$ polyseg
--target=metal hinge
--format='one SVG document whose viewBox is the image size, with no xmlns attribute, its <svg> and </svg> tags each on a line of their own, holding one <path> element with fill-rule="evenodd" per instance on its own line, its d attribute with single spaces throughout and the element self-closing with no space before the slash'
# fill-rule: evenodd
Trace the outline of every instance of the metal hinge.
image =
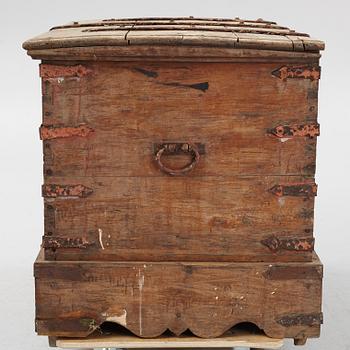
<svg viewBox="0 0 350 350">
<path fill-rule="evenodd" d="M 82 77 L 87 75 L 91 73 L 92 71 L 93 70 L 89 69 L 82 65 L 76 65 L 72 66 L 60 65 L 45 64 L 41 64 L 40 67 L 40 76 L 44 79 L 60 78 L 69 77 Z"/>
<path fill-rule="evenodd" d="M 81 137 L 85 137 L 89 135 L 91 133 L 95 130 L 85 124 L 81 124 L 83 125 L 75 126 L 70 126 L 66 127 L 60 126 L 46 125 L 42 125 L 39 130 L 41 140 L 46 140 L 60 138 L 72 137 L 76 136 Z"/>
<path fill-rule="evenodd" d="M 305 79 L 316 80 L 320 79 L 320 75 L 321 69 L 319 66 L 301 65 L 303 66 L 284 66 L 272 71 L 272 75 L 284 81 L 285 81 L 289 78 L 298 78 Z"/>
<path fill-rule="evenodd" d="M 50 184 L 46 184 L 42 186 L 42 196 L 46 198 L 72 197 L 73 198 L 84 198 L 92 194 L 93 190 L 92 189 L 80 184 L 76 185 L 68 185 Z"/>
<path fill-rule="evenodd" d="M 268 190 L 271 193 L 279 197 L 286 196 L 296 196 L 309 197 L 316 196 L 317 194 L 317 184 L 313 183 L 295 183 L 293 184 L 279 184 L 274 186 Z"/>
<path fill-rule="evenodd" d="M 306 137 L 313 138 L 320 135 L 320 126 L 317 122 L 312 124 L 299 124 L 289 125 L 279 125 L 271 129 L 267 129 L 267 133 L 273 136 L 280 138 Z"/>
</svg>

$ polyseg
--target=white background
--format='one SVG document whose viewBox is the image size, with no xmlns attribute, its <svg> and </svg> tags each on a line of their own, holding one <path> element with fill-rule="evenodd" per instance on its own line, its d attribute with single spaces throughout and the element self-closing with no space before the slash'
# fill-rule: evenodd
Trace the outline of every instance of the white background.
<svg viewBox="0 0 350 350">
<path fill-rule="evenodd" d="M 45 31 L 52 26 L 76 20 L 117 17 L 160 16 L 239 17 L 249 19 L 263 18 L 307 33 L 326 42 L 326 50 L 321 61 L 322 75 L 320 86 L 319 120 L 321 124 L 321 136 L 318 140 L 317 181 L 319 188 L 316 206 L 315 234 L 317 251 L 325 265 L 324 296 L 323 312 L 325 316 L 321 339 L 309 340 L 304 349 L 331 350 L 350 350 L 350 279 L 349 180 L 350 158 L 349 153 L 350 127 L 349 104 L 350 100 L 349 77 L 349 37 L 349 6 L 346 0 L 322 1 L 307 0 L 281 1 L 266 0 L 262 1 L 230 1 L 226 0 L 204 1 L 179 0 L 175 1 L 138 1 L 38 0 L 31 1 L 1 0 L 0 5 L 0 150 L 0 270 L 0 349 L 48 349 L 46 337 L 37 337 L 34 332 L 34 305 L 32 265 L 38 251 L 43 231 L 43 211 L 40 189 L 42 181 L 42 153 L 38 130 L 41 120 L 41 96 L 37 61 L 32 61 L 21 47 L 22 41 Z M 285 349 L 292 348 L 291 342 L 287 341 Z"/>
</svg>

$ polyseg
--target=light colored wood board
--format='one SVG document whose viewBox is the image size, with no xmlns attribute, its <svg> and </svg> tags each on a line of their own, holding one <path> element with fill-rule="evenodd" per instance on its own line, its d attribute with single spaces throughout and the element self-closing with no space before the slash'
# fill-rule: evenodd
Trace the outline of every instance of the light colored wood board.
<svg viewBox="0 0 350 350">
<path fill-rule="evenodd" d="M 304 47 L 303 42 L 300 37 L 293 35 L 287 35 L 286 37 L 292 41 L 293 45 L 293 51 L 299 52 L 303 52 L 304 51 Z"/>
<path fill-rule="evenodd" d="M 325 48 L 325 44 L 323 41 L 307 37 L 299 37 L 303 42 L 305 51 L 315 51 L 324 50 Z"/>
<path fill-rule="evenodd" d="M 27 41 L 23 44 L 23 47 L 31 48 L 34 47 L 37 49 L 53 48 L 70 47 L 90 46 L 99 45 L 102 41 L 106 45 L 111 45 L 116 46 L 123 45 L 127 45 L 127 41 L 125 39 L 128 30 L 121 30 L 117 32 L 89 33 L 85 33 L 80 29 L 76 30 L 68 29 L 61 29 L 56 31 L 51 31 L 47 33 L 44 33 L 34 38 Z"/>
<path fill-rule="evenodd" d="M 135 349 L 162 348 L 221 348 L 244 347 L 251 347 L 265 349 L 278 349 L 283 346 L 284 340 L 280 339 L 270 338 L 263 334 L 256 334 L 243 331 L 237 331 L 232 334 L 222 336 L 218 338 L 209 339 L 205 339 L 192 336 L 163 336 L 151 339 L 140 338 L 132 335 L 115 335 L 91 336 L 87 338 L 82 338 L 78 339 L 72 338 L 57 338 L 56 345 L 61 348 L 106 348 L 110 347 Z"/>
<path fill-rule="evenodd" d="M 237 38 L 233 32 L 217 32 L 191 31 L 170 30 L 144 31 L 139 30 L 137 31 L 130 31 L 127 36 L 127 39 L 130 44 L 140 45 L 144 44 L 161 45 L 179 44 L 182 45 L 192 45 L 211 46 L 215 41 L 215 46 L 234 47 L 237 40 Z"/>
<path fill-rule="evenodd" d="M 284 36 L 278 35 L 255 34 L 251 33 L 235 33 L 238 39 L 236 46 L 242 48 L 263 49 L 280 50 L 287 51 L 293 51 L 293 44 L 291 40 Z"/>
<path fill-rule="evenodd" d="M 123 30 L 130 30 L 130 32 L 144 31 L 146 32 L 155 34 L 159 31 L 173 31 L 180 32 L 184 34 L 189 34 L 192 32 L 197 32 L 203 35 L 209 34 L 211 31 L 217 35 L 221 33 L 239 33 L 254 34 L 258 35 L 262 34 L 271 35 L 282 35 L 280 36 L 291 34 L 308 37 L 308 35 L 303 33 L 298 33 L 292 32 L 288 29 L 283 29 L 264 27 L 257 27 L 238 25 L 225 25 L 225 26 L 213 24 L 209 25 L 197 24 L 177 24 L 167 23 L 169 24 L 147 23 L 143 24 L 138 22 L 134 25 L 130 24 L 127 25 L 123 24 L 115 24 L 100 26 L 81 28 L 82 33 L 101 33 L 105 32 L 109 33 L 116 32 Z M 271 38 L 273 41 L 274 37 Z"/>
<path fill-rule="evenodd" d="M 55 27 L 50 31 L 27 41 L 22 45 L 26 50 L 78 47 L 97 45 L 148 45 L 152 52 L 152 45 L 202 45 L 210 47 L 233 46 L 247 48 L 272 49 L 292 51 L 294 48 L 293 44 L 285 35 L 296 35 L 307 38 L 308 34 L 296 32 L 287 28 L 275 26 L 265 22 L 250 22 L 236 21 L 232 22 L 222 21 L 201 21 L 179 22 L 175 20 L 166 22 L 143 19 L 139 21 L 111 21 L 80 24 L 77 22 L 72 25 Z M 308 45 L 303 46 L 304 51 L 317 51 L 322 45 L 309 38 Z M 192 40 L 182 40 L 186 37 Z M 199 40 L 195 40 L 196 36 Z"/>
</svg>

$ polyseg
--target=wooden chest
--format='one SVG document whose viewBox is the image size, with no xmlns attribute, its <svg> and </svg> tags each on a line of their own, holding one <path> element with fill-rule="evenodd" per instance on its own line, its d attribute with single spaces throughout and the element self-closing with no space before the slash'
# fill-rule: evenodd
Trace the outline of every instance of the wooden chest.
<svg viewBox="0 0 350 350">
<path fill-rule="evenodd" d="M 178 334 L 188 329 L 202 337 L 218 336 L 238 322 L 253 322 L 271 336 L 296 338 L 300 342 L 310 336 L 317 336 L 322 318 L 320 314 L 322 267 L 314 252 L 313 223 L 314 210 L 316 138 L 319 134 L 317 107 L 320 51 L 325 44 L 308 36 L 263 20 L 247 21 L 238 19 L 150 18 L 77 22 L 52 28 L 50 32 L 23 43 L 29 55 L 42 61 L 40 67 L 43 101 L 43 121 L 40 131 L 44 154 L 44 183 L 42 188 L 45 212 L 45 229 L 41 254 L 35 266 L 37 294 L 37 329 L 40 334 L 77 336 L 89 334 L 107 320 L 119 323 L 140 336 L 157 336 L 168 328 Z M 299 305 L 290 305 L 291 298 L 298 301 Z M 75 291 L 67 294 L 68 285 Z"/>
</svg>

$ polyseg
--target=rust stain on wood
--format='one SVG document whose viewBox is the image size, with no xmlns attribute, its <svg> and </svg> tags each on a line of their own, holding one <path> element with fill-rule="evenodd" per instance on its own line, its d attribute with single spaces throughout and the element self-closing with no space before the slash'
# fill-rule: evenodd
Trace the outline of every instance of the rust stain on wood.
<svg viewBox="0 0 350 350">
<path fill-rule="evenodd" d="M 84 249 L 88 247 L 88 246 L 95 245 L 95 242 L 90 242 L 85 238 L 81 237 L 75 238 L 66 238 L 60 237 L 44 236 L 43 239 L 42 246 L 45 248 L 57 249 L 58 248 L 77 248 Z"/>
<path fill-rule="evenodd" d="M 89 69 L 82 65 L 67 66 L 63 65 L 41 64 L 40 67 L 40 77 L 44 79 L 56 78 L 73 77 L 82 77 L 87 75 L 91 73 L 92 71 L 93 70 Z"/>
<path fill-rule="evenodd" d="M 42 193 L 43 197 L 47 198 L 68 197 L 77 197 L 84 198 L 93 193 L 92 189 L 80 184 L 76 185 L 68 185 L 50 184 L 46 184 L 42 186 Z"/>
<path fill-rule="evenodd" d="M 270 134 L 279 138 L 305 137 L 313 138 L 320 135 L 320 126 L 317 122 L 313 124 L 297 124 L 289 126 L 287 125 L 279 125 L 273 128 L 268 130 L 268 134 Z"/>
<path fill-rule="evenodd" d="M 272 235 L 266 239 L 262 240 L 261 241 L 262 244 L 268 247 L 271 251 L 276 252 L 281 250 L 302 251 L 312 251 L 314 247 L 314 238 L 286 238 L 280 239 L 274 235 Z"/>
<path fill-rule="evenodd" d="M 286 196 L 298 196 L 296 197 L 302 196 L 307 197 L 316 196 L 317 194 L 317 184 L 313 183 L 297 183 L 293 184 L 280 184 L 276 185 L 269 189 L 269 193 L 270 192 L 279 197 Z"/>
<path fill-rule="evenodd" d="M 285 81 L 289 78 L 300 78 L 305 79 L 316 80 L 320 79 L 320 72 L 321 70 L 319 66 L 314 66 L 305 65 L 301 66 L 284 66 L 272 71 L 272 75 L 277 77 L 284 81 Z"/>
<path fill-rule="evenodd" d="M 262 273 L 264 277 L 269 280 L 299 280 L 303 279 L 304 280 L 321 280 L 323 276 L 323 271 L 322 267 L 318 266 L 313 267 L 301 266 L 289 266 L 277 265 L 269 266 L 267 270 Z"/>
<path fill-rule="evenodd" d="M 75 127 L 71 126 L 67 127 L 57 126 L 50 126 L 42 125 L 40 128 L 40 139 L 42 140 L 46 140 L 59 138 L 74 137 L 85 137 L 87 136 L 95 130 L 84 124 L 83 124 Z"/>
<path fill-rule="evenodd" d="M 297 326 L 301 325 L 302 326 L 308 326 L 319 325 L 323 323 L 323 317 L 322 313 L 313 313 L 309 314 L 299 314 L 287 315 L 276 319 L 276 322 L 285 327 Z"/>
</svg>

